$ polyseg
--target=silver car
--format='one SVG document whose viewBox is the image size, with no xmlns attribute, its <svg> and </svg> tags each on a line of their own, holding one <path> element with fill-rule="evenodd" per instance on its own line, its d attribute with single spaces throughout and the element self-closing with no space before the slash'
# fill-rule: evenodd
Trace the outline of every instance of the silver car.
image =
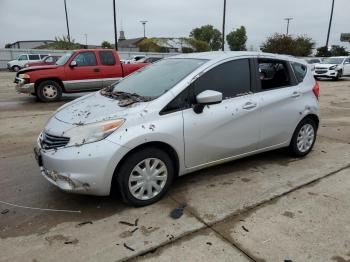
<svg viewBox="0 0 350 262">
<path fill-rule="evenodd" d="M 142 206 L 156 202 L 166 193 L 175 177 L 214 165 L 262 152 L 286 147 L 295 157 L 303 157 L 311 151 L 314 144 L 319 123 L 318 85 L 314 78 L 309 65 L 304 61 L 292 57 L 261 53 L 247 52 L 210 52 L 182 55 L 162 60 L 133 74 L 117 83 L 98 92 L 87 95 L 62 106 L 49 120 L 39 137 L 35 153 L 43 175 L 49 181 L 63 190 L 70 192 L 98 195 L 109 195 L 112 189 L 119 190 L 125 202 L 135 206 Z"/>
</svg>

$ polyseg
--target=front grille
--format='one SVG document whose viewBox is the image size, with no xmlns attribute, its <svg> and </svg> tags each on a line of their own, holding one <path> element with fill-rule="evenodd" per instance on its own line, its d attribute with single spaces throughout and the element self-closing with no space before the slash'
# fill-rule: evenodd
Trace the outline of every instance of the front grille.
<svg viewBox="0 0 350 262">
<path fill-rule="evenodd" d="M 314 71 L 318 74 L 323 74 L 327 73 L 327 70 L 316 70 Z"/>
<path fill-rule="evenodd" d="M 53 149 L 66 146 L 68 143 L 70 139 L 69 137 L 65 137 L 52 135 L 44 132 L 42 134 L 41 143 L 41 147 L 44 149 Z"/>
</svg>

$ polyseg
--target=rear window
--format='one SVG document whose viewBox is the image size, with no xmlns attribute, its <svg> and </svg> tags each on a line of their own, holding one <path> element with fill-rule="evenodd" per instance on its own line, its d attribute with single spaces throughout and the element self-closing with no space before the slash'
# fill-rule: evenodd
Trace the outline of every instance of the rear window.
<svg viewBox="0 0 350 262">
<path fill-rule="evenodd" d="M 271 59 L 260 59 L 258 60 L 259 64 L 259 68 L 258 68 L 260 76 L 259 76 L 261 83 L 261 89 L 264 90 L 268 90 L 280 88 L 288 86 L 292 85 L 291 84 L 291 79 L 289 75 L 287 63 L 284 61 L 275 60 Z"/>
<path fill-rule="evenodd" d="M 298 82 L 302 82 L 305 77 L 305 76 L 307 72 L 307 67 L 305 65 L 298 63 L 294 62 L 292 63 L 291 64 L 293 69 Z"/>
<path fill-rule="evenodd" d="M 40 60 L 40 59 L 39 55 L 29 55 L 29 60 Z"/>
<path fill-rule="evenodd" d="M 100 60 L 102 65 L 115 65 L 116 63 L 114 55 L 112 51 L 101 51 L 99 52 Z"/>
</svg>

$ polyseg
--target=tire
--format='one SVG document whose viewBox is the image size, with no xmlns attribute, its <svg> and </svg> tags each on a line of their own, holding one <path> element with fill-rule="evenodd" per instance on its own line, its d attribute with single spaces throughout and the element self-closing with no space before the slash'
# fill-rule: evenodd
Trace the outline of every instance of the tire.
<svg viewBox="0 0 350 262">
<path fill-rule="evenodd" d="M 343 72 L 339 71 L 336 76 L 336 77 L 331 78 L 335 81 L 337 81 L 342 77 L 342 73 Z"/>
<path fill-rule="evenodd" d="M 174 178 L 174 165 L 168 154 L 158 148 L 152 147 L 144 148 L 137 151 L 128 156 L 116 173 L 118 185 L 123 201 L 128 204 L 134 206 L 146 206 L 155 203 L 163 197 L 169 188 Z M 147 162 L 150 169 L 154 167 L 158 175 L 158 179 L 151 179 L 152 171 L 151 169 L 147 174 Z M 158 184 L 158 189 L 154 186 Z M 149 187 L 151 194 L 148 193 Z M 144 186 L 141 185 L 142 181 Z M 140 185 L 136 184 L 140 183 Z"/>
<path fill-rule="evenodd" d="M 15 65 L 16 66 L 12 66 L 12 70 L 15 72 L 18 72 L 21 68 L 19 66 Z"/>
<path fill-rule="evenodd" d="M 62 89 L 60 85 L 60 84 L 55 81 L 51 80 L 47 80 L 40 83 L 36 90 L 36 94 L 38 99 L 43 102 L 51 102 L 60 100 L 62 96 Z"/>
<path fill-rule="evenodd" d="M 297 157 L 302 157 L 307 155 L 312 149 L 316 140 L 317 132 L 317 126 L 315 122 L 310 118 L 307 117 L 302 120 L 298 125 L 294 132 L 291 142 L 289 146 L 289 151 L 292 156 Z"/>
</svg>

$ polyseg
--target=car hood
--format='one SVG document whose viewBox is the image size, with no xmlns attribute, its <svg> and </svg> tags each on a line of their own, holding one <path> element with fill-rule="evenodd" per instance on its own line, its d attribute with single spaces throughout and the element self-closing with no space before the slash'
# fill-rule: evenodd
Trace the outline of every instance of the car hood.
<svg viewBox="0 0 350 262">
<path fill-rule="evenodd" d="M 337 64 L 316 64 L 315 67 L 318 68 L 327 68 L 327 69 L 332 66 L 339 65 Z"/>
<path fill-rule="evenodd" d="M 31 66 L 23 69 L 18 72 L 21 73 L 26 73 L 31 71 L 46 70 L 55 69 L 61 66 L 57 65 L 43 65 L 41 66 Z"/>
<path fill-rule="evenodd" d="M 107 120 L 111 119 L 124 118 L 128 115 L 132 114 L 136 114 L 142 111 L 146 107 L 148 103 L 146 102 L 135 103 L 125 107 L 120 107 L 118 104 L 119 100 L 114 99 L 103 96 L 98 92 L 90 94 L 73 101 L 65 105 L 55 113 L 54 117 L 58 120 L 69 124 L 80 125 L 89 124 Z"/>
</svg>

